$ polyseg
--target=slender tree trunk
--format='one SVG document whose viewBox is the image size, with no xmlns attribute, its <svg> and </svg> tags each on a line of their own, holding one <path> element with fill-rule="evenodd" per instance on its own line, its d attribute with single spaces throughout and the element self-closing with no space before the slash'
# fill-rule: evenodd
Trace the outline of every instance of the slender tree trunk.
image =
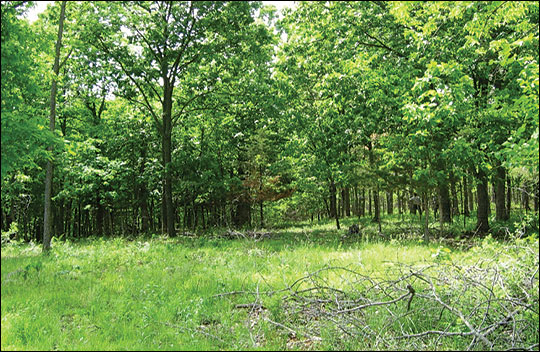
<svg viewBox="0 0 540 352">
<path fill-rule="evenodd" d="M 506 182 L 507 186 L 506 199 L 506 209 L 508 218 L 510 218 L 511 212 L 512 197 L 511 184 L 511 179 L 507 174 Z"/>
<path fill-rule="evenodd" d="M 189 211 L 191 219 L 191 229 L 194 231 L 196 229 L 198 222 L 196 210 L 195 198 L 193 198 L 190 205 Z"/>
<path fill-rule="evenodd" d="M 474 212 L 474 206 L 475 202 L 474 195 L 472 190 L 472 186 L 469 185 L 468 190 L 469 208 L 469 212 L 472 213 Z"/>
<path fill-rule="evenodd" d="M 359 198 L 358 189 L 356 185 L 355 184 L 354 191 L 354 209 L 353 211 L 354 215 L 358 217 L 360 215 L 359 208 Z"/>
<path fill-rule="evenodd" d="M 423 192 L 423 200 L 425 212 L 424 233 L 424 240 L 426 243 L 429 242 L 429 202 L 427 194 L 427 192 Z"/>
<path fill-rule="evenodd" d="M 454 174 L 452 174 L 450 182 L 450 187 L 452 206 L 452 213 L 451 211 L 452 216 L 456 216 L 459 215 L 459 203 L 458 196 L 456 188 L 456 181 L 453 175 Z"/>
<path fill-rule="evenodd" d="M 97 192 L 98 195 L 96 199 L 96 223 L 97 235 L 102 237 L 103 233 L 104 212 L 104 211 L 99 194 L 99 189 Z"/>
<path fill-rule="evenodd" d="M 413 199 L 414 194 L 410 188 L 408 192 L 409 193 L 408 196 L 409 198 L 407 202 L 408 204 L 409 210 L 411 215 L 416 215 L 417 209 L 417 208 L 412 199 Z"/>
<path fill-rule="evenodd" d="M 468 180 L 467 176 L 463 176 L 463 210 L 464 216 L 470 216 L 469 203 L 469 189 Z"/>
<path fill-rule="evenodd" d="M 379 186 L 378 183 L 375 190 L 373 193 L 374 212 L 374 216 L 372 220 L 374 222 L 380 222 L 380 205 L 379 190 Z"/>
<path fill-rule="evenodd" d="M 160 209 L 159 226 L 161 229 L 161 233 L 162 235 L 166 233 L 166 222 L 167 224 L 166 217 L 167 217 L 166 212 L 166 203 L 164 199 L 165 190 L 165 186 L 162 182 L 162 200 L 160 204 Z M 164 181 L 164 176 L 163 174 L 162 181 Z"/>
<path fill-rule="evenodd" d="M 361 217 L 365 216 L 365 206 L 366 202 L 365 197 L 365 190 L 363 187 L 360 191 L 359 195 L 358 204 L 358 216 Z"/>
<path fill-rule="evenodd" d="M 344 198 L 345 212 L 345 216 L 349 217 L 351 215 L 350 196 L 350 191 L 349 187 L 345 187 L 344 192 Z"/>
<path fill-rule="evenodd" d="M 77 215 L 76 214 L 77 220 L 77 237 L 80 238 L 82 237 L 82 219 L 81 204 L 80 200 L 78 200 Z"/>
<path fill-rule="evenodd" d="M 529 188 L 526 182 L 524 181 L 523 180 L 522 186 L 521 197 L 523 206 L 526 212 L 530 211 L 529 198 Z"/>
<path fill-rule="evenodd" d="M 66 215 L 64 221 L 64 233 L 66 233 L 66 236 L 69 237 L 73 237 L 73 234 L 71 233 L 71 229 L 72 205 L 72 200 L 69 200 L 69 202 L 67 202 L 66 211 Z"/>
<path fill-rule="evenodd" d="M 368 214 L 370 218 L 372 215 L 372 191 L 370 190 L 368 190 Z"/>
<path fill-rule="evenodd" d="M 139 182 L 138 189 L 138 203 L 141 210 L 141 233 L 147 233 L 150 228 L 150 221 L 151 217 L 148 208 L 148 193 L 145 182 Z M 142 160 L 139 169 L 139 174 L 143 175 L 145 171 L 146 157 L 146 149 L 142 148 L 140 152 L 141 158 Z"/>
<path fill-rule="evenodd" d="M 338 213 L 339 217 L 344 217 L 345 212 L 344 209 L 344 190 L 342 187 L 341 192 L 338 192 L 339 197 L 338 198 L 338 205 L 337 210 L 338 208 Z"/>
<path fill-rule="evenodd" d="M 387 213 L 389 214 L 393 214 L 393 193 L 392 191 L 388 191 L 386 194 L 387 198 Z"/>
<path fill-rule="evenodd" d="M 479 233 L 483 234 L 488 233 L 490 229 L 488 215 L 489 204 L 488 185 L 488 181 L 484 171 L 480 169 L 478 173 L 477 196 L 477 223 L 476 228 Z"/>
<path fill-rule="evenodd" d="M 402 193 L 402 192 L 398 190 L 397 192 L 397 196 L 398 210 L 399 215 L 401 215 L 403 214 Z"/>
<path fill-rule="evenodd" d="M 331 217 L 335 217 L 336 221 L 336 226 L 338 230 L 340 229 L 339 218 L 337 209 L 336 188 L 334 181 L 335 180 L 330 180 L 330 215 Z"/>
<path fill-rule="evenodd" d="M 264 226 L 264 216 L 263 207 L 263 203 L 262 199 L 259 203 L 260 217 L 260 225 L 262 229 Z M 312 215 L 312 222 L 313 220 L 313 213 Z"/>
<path fill-rule="evenodd" d="M 442 211 L 439 217 L 440 235 L 441 239 L 443 235 L 444 226 L 444 222 L 442 214 Z M 442 201 L 441 192 L 438 192 L 438 198 L 439 208 Z"/>
<path fill-rule="evenodd" d="M 204 204 L 201 204 L 200 206 L 201 218 L 201 223 L 203 231 L 205 229 L 206 229 L 205 217 L 205 213 Z"/>
<path fill-rule="evenodd" d="M 508 213 L 506 209 L 505 183 L 506 175 L 506 170 L 500 165 L 496 168 L 495 187 L 495 194 L 496 216 L 496 220 L 508 220 Z"/>
<path fill-rule="evenodd" d="M 540 185 L 538 181 L 537 181 L 534 194 L 534 211 L 537 212 L 539 211 L 539 189 Z"/>
<path fill-rule="evenodd" d="M 55 58 L 53 68 L 54 74 L 52 80 L 50 99 L 50 123 L 49 127 L 51 132 L 54 132 L 55 128 L 56 106 L 57 83 L 57 79 L 60 67 L 60 50 L 62 43 L 63 28 L 65 15 L 65 9 L 67 1 L 62 1 L 60 13 L 58 32 L 57 40 L 55 50 Z M 44 219 L 43 242 L 43 251 L 47 252 L 50 250 L 51 236 L 51 229 L 52 225 L 51 220 L 51 203 L 52 191 L 53 169 L 53 164 L 50 158 L 47 162 L 46 171 L 44 205 Z M 51 154 L 52 154 L 53 149 L 51 145 L 48 149 Z"/>
<path fill-rule="evenodd" d="M 366 216 L 366 189 L 364 188 L 362 188 L 362 192 L 359 200 L 359 204 L 358 204 L 360 208 L 358 212 L 359 216 L 363 216 L 362 217 Z"/>
<path fill-rule="evenodd" d="M 174 211 L 172 197 L 172 179 L 170 169 L 172 141 L 171 139 L 172 133 L 172 100 L 173 88 L 170 84 L 170 80 L 167 76 L 168 69 L 165 62 L 163 64 L 162 71 L 164 75 L 163 79 L 164 83 L 164 93 L 162 106 L 163 112 L 163 123 L 162 146 L 162 154 L 164 171 L 163 178 L 163 182 L 164 186 L 163 191 L 163 204 L 165 220 L 165 227 L 169 236 L 173 238 L 175 234 L 174 215 Z"/>
<path fill-rule="evenodd" d="M 332 217 L 332 214 L 326 198 L 323 198 L 323 201 L 324 203 L 327 216 L 330 218 Z"/>
</svg>

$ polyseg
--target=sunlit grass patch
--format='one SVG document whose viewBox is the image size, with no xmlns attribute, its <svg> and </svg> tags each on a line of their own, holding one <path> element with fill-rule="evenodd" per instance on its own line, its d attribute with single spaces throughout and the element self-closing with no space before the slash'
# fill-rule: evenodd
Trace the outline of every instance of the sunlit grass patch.
<svg viewBox="0 0 540 352">
<path fill-rule="evenodd" d="M 518 291 L 528 269 L 538 264 L 534 256 L 523 257 L 538 247 L 537 237 L 522 239 L 511 246 L 489 238 L 477 241 L 467 247 L 451 246 L 442 241 L 423 242 L 422 236 L 409 235 L 404 240 L 359 237 L 343 238 L 346 228 L 338 232 L 329 221 L 321 226 L 274 230 L 271 238 L 258 241 L 246 239 L 222 239 L 210 234 L 197 237 L 118 239 L 94 239 L 78 242 L 56 241 L 49 256 L 41 256 L 39 247 L 32 244 L 2 247 L 2 349 L 192 349 L 196 350 L 237 349 L 370 349 L 369 344 L 349 338 L 330 320 L 320 317 L 294 316 L 285 300 L 295 290 L 310 289 L 317 278 L 329 288 L 353 293 L 362 299 L 357 283 L 359 276 L 384 282 L 398 278 L 406 272 L 405 268 L 421 268 L 437 264 L 441 268 L 476 267 L 485 271 L 496 265 L 499 271 L 514 278 L 509 287 Z M 365 324 L 373 329 L 382 329 L 388 338 L 399 332 L 398 326 L 390 325 L 384 309 L 366 310 Z M 392 347 L 442 348 L 428 338 L 418 345 L 397 345 Z M 410 321 L 411 329 L 423 328 L 419 321 Z M 371 234 L 375 225 L 366 223 L 364 229 Z M 532 277 L 532 289 L 538 286 L 538 275 Z M 414 299 L 415 309 L 420 309 L 421 300 Z M 399 310 L 405 310 L 406 302 L 400 301 Z M 344 226 L 354 223 L 355 219 L 347 219 Z M 255 303 L 255 308 L 237 308 Z"/>
</svg>

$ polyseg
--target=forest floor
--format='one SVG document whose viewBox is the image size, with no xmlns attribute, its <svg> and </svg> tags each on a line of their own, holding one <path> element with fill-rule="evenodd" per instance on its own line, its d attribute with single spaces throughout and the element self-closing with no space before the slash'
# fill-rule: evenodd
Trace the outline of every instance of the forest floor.
<svg viewBox="0 0 540 352">
<path fill-rule="evenodd" d="M 538 233 L 519 232 L 519 223 L 507 231 L 519 237 L 511 240 L 452 235 L 452 225 L 446 229 L 447 239 L 435 239 L 440 234 L 435 227 L 429 243 L 424 242 L 418 220 L 396 216 L 384 220 L 383 235 L 377 235 L 376 226 L 367 220 L 359 224 L 363 234 L 347 236 L 347 227 L 357 220 L 351 218 L 342 221 L 343 230 L 337 231 L 333 222 L 326 221 L 319 224 L 302 223 L 277 229 L 266 229 L 267 237 L 227 239 L 220 230 L 197 236 L 122 238 L 96 238 L 77 241 L 53 241 L 51 254 L 43 256 L 39 245 L 11 243 L 3 246 L 1 256 L 1 350 L 254 350 L 412 350 L 474 350 L 520 348 L 538 350 L 539 335 L 538 270 Z"/>
</svg>

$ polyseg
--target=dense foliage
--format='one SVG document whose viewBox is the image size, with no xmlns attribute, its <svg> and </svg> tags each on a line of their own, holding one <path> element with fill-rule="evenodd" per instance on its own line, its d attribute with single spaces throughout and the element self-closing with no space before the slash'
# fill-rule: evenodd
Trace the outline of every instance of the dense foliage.
<svg viewBox="0 0 540 352">
<path fill-rule="evenodd" d="M 47 162 L 54 164 L 52 187 L 52 236 L 60 238 L 151 233 L 175 233 L 218 227 L 274 227 L 285 221 L 332 218 L 340 229 L 340 217 L 371 217 L 381 229 L 382 213 L 407 212 L 421 215 L 426 240 L 437 234 L 429 228 L 431 219 L 440 222 L 441 232 L 460 217 L 475 217 L 473 232 L 488 234 L 493 221 L 507 221 L 512 210 L 538 212 L 539 54 L 538 39 L 539 3 L 535 2 L 300 2 L 281 16 L 273 8 L 257 2 L 67 2 L 59 55 L 55 55 L 61 3 L 53 3 L 31 24 L 24 16 L 34 2 L 2 1 L 2 230 L 11 239 L 42 240 L 45 172 Z M 48 131 L 51 82 L 57 82 L 55 129 Z M 53 72 L 55 56 L 60 62 L 58 75 Z"/>
</svg>

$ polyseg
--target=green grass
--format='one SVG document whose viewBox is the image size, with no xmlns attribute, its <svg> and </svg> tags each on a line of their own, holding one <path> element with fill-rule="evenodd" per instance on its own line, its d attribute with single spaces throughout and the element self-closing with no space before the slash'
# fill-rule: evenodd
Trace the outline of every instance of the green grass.
<svg viewBox="0 0 540 352">
<path fill-rule="evenodd" d="M 174 350 L 260 349 L 264 350 L 305 349 L 350 349 L 369 348 L 361 342 L 343 339 L 330 327 L 321 331 L 321 340 L 303 343 L 275 325 L 234 305 L 254 302 L 254 295 L 244 294 L 215 297 L 222 293 L 236 291 L 273 291 L 282 289 L 308 273 L 330 266 L 346 267 L 370 276 L 384 278 L 393 262 L 424 266 L 435 261 L 469 262 L 492 259 L 504 244 L 493 241 L 476 242 L 473 248 L 434 240 L 427 244 L 422 241 L 419 229 L 408 231 L 407 223 L 397 217 L 383 226 L 384 237 L 376 234 L 373 223 L 362 223 L 365 235 L 357 238 L 342 237 L 346 230 L 336 231 L 332 222 L 317 224 L 302 223 L 294 227 L 274 231 L 272 238 L 259 241 L 222 239 L 210 234 L 198 237 L 119 239 L 91 239 L 78 242 L 55 241 L 49 256 L 42 255 L 40 247 L 32 244 L 15 244 L 2 247 L 1 264 L 2 291 L 1 296 L 1 350 L 121 350 Z M 283 294 L 267 296 L 261 294 L 266 316 L 273 321 L 284 321 Z M 343 285 L 342 276 L 329 272 L 325 280 L 336 288 Z M 538 249 L 538 240 L 533 238 L 523 244 Z M 518 260 L 520 254 L 507 253 L 509 257 Z M 344 221 L 344 228 L 354 221 L 349 219 Z M 391 228 L 402 229 L 391 234 Z"/>
</svg>

